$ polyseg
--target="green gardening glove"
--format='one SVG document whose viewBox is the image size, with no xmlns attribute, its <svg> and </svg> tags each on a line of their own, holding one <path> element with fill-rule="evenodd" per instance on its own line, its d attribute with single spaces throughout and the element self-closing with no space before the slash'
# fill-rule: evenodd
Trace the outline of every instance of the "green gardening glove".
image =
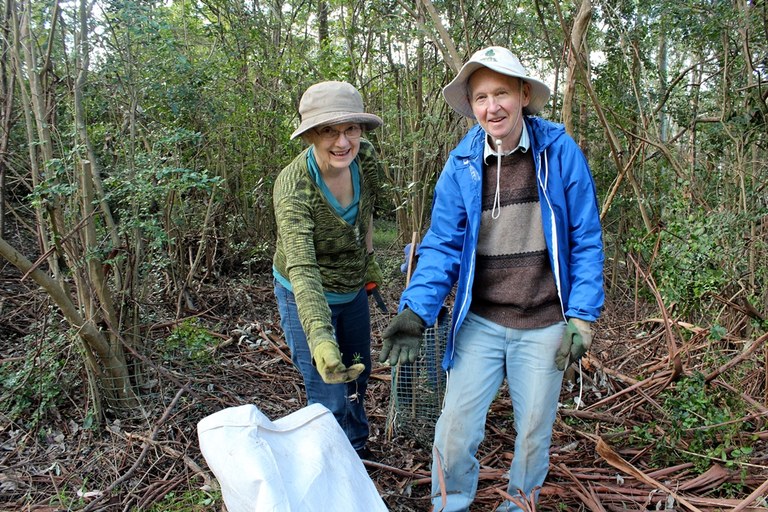
<svg viewBox="0 0 768 512">
<path fill-rule="evenodd" d="M 365 284 L 367 288 L 370 283 L 375 283 L 376 286 L 381 286 L 383 282 L 383 274 L 381 269 L 375 257 L 371 254 L 369 257 L 369 261 L 365 277 Z"/>
<path fill-rule="evenodd" d="M 379 356 L 379 362 L 383 363 L 389 359 L 389 364 L 415 362 L 419 351 L 425 326 L 424 321 L 410 309 L 406 308 L 394 317 L 382 334 L 383 344 L 382 350 Z"/>
<path fill-rule="evenodd" d="M 572 363 L 578 361 L 589 349 L 591 345 L 593 336 L 590 322 L 577 318 L 569 318 L 560 347 L 556 353 L 555 362 L 558 369 L 562 371 Z"/>
<path fill-rule="evenodd" d="M 312 351 L 312 355 L 318 372 L 325 383 L 330 384 L 339 384 L 354 381 L 365 369 L 365 365 L 361 363 L 354 364 L 348 368 L 341 362 L 341 356 L 338 345 L 334 342 L 330 341 L 321 341 Z"/>
</svg>

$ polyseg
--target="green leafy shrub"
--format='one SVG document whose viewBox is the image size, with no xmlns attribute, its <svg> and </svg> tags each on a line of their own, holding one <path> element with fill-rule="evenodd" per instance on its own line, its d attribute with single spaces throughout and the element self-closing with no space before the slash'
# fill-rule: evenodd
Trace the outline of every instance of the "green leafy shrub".
<svg viewBox="0 0 768 512">
<path fill-rule="evenodd" d="M 683 378 L 662 394 L 662 405 L 668 420 L 660 449 L 674 455 L 670 459 L 679 458 L 693 463 L 700 472 L 706 471 L 714 459 L 727 467 L 736 467 L 738 463 L 748 461 L 752 451 L 751 438 L 748 433 L 752 427 L 746 422 L 733 419 L 745 416 L 744 406 L 739 397 L 723 388 L 708 386 L 702 373 L 697 373 Z"/>
<path fill-rule="evenodd" d="M 2 393 L 0 397 L 3 413 L 8 415 L 13 421 L 23 422 L 27 428 L 33 429 L 44 422 L 46 415 L 56 407 L 77 377 L 78 372 L 66 368 L 73 345 L 66 334 L 52 332 L 45 340 L 36 339 L 36 335 L 27 335 L 22 342 L 29 348 L 30 356 L 11 360 L 0 366 L 0 382 L 2 382 Z M 77 362 L 80 358 L 74 358 Z"/>
<path fill-rule="evenodd" d="M 693 322 L 708 318 L 709 313 L 722 305 L 713 297 L 732 294 L 742 297 L 754 305 L 758 311 L 762 310 L 762 286 L 744 287 L 743 277 L 755 272 L 755 283 L 763 283 L 767 276 L 765 266 L 750 267 L 750 244 L 746 244 L 744 240 L 753 240 L 758 253 L 765 250 L 764 242 L 751 236 L 749 228 L 766 215 L 765 209 L 750 213 L 736 212 L 723 206 L 717 207 L 693 204 L 681 194 L 681 190 L 675 189 L 665 195 L 658 228 L 651 233 L 641 229 L 630 229 L 630 235 L 624 245 L 625 250 L 637 256 L 641 266 L 650 270 L 659 292 L 665 304 L 674 305 L 679 315 Z M 679 184 L 682 189 L 690 184 Z"/>
<path fill-rule="evenodd" d="M 649 236 L 639 231 L 635 231 L 627 246 L 630 251 L 641 255 L 644 262 L 650 265 L 658 289 L 666 304 L 676 304 L 683 316 L 702 311 L 703 301 L 709 294 L 718 293 L 729 285 L 728 262 L 734 260 L 726 251 L 729 245 L 724 243 L 722 232 L 735 223 L 731 215 L 723 213 L 718 215 L 700 210 L 689 211 L 689 207 L 670 205 L 666 214 L 666 224 L 659 232 Z"/>
<path fill-rule="evenodd" d="M 166 337 L 162 344 L 162 349 L 163 359 L 167 361 L 175 360 L 181 357 L 185 359 L 205 363 L 213 362 L 212 351 L 216 344 L 217 338 L 204 327 L 200 325 L 197 319 L 185 319 L 175 327 L 168 337 Z"/>
</svg>

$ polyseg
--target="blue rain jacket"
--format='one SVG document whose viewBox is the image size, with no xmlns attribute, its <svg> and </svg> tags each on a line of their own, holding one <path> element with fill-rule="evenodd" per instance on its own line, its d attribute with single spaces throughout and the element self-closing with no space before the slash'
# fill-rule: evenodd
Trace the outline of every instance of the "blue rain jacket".
<svg viewBox="0 0 768 512">
<path fill-rule="evenodd" d="M 604 254 L 595 185 L 586 160 L 578 145 L 565 131 L 563 126 L 535 116 L 523 116 L 530 138 L 537 177 L 544 233 L 562 307 L 564 318 L 578 318 L 592 322 L 598 318 L 604 304 L 603 275 Z M 418 250 L 418 263 L 407 288 L 401 296 L 400 310 L 407 306 L 422 318 L 428 326 L 434 324 L 442 304 L 456 284 L 456 292 L 443 365 L 446 371 L 452 366 L 454 341 L 471 305 L 477 244 L 480 228 L 483 161 L 485 133 L 480 125 L 475 125 L 450 154 L 435 188 L 430 226 Z"/>
</svg>

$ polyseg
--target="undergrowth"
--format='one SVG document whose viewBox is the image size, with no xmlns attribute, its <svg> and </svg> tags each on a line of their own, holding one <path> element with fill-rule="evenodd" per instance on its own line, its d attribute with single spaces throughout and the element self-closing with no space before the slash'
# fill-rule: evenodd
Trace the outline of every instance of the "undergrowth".
<svg viewBox="0 0 768 512">
<path fill-rule="evenodd" d="M 79 373 L 69 365 L 73 356 L 79 361 L 81 356 L 77 353 L 77 345 L 73 343 L 69 331 L 60 332 L 52 330 L 42 329 L 42 335 L 37 332 L 25 336 L 21 341 L 27 348 L 25 357 L 17 357 L 4 361 L 0 368 L 0 382 L 2 386 L 0 397 L 1 411 L 13 421 L 23 424 L 26 429 L 35 430 L 44 420 L 49 413 L 57 408 L 64 399 L 70 388 L 76 383 Z"/>
<path fill-rule="evenodd" d="M 678 464 L 682 461 L 691 463 L 696 473 L 701 474 L 717 463 L 730 470 L 740 471 L 745 474 L 743 467 L 753 453 L 754 425 L 742 419 L 748 415 L 742 398 L 723 387 L 707 383 L 702 373 L 696 372 L 682 378 L 660 394 L 658 401 L 663 413 L 653 420 L 633 428 L 631 435 L 631 444 L 651 449 L 651 459 L 656 466 L 665 467 Z M 720 488 L 723 493 L 732 494 L 739 489 Z"/>
</svg>

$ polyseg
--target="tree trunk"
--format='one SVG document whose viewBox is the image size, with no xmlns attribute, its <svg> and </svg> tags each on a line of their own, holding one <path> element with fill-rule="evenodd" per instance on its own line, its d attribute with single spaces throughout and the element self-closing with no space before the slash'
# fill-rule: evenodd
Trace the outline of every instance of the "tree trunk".
<svg viewBox="0 0 768 512">
<path fill-rule="evenodd" d="M 98 359 L 105 371 L 100 374 L 100 381 L 110 404 L 121 409 L 132 409 L 138 406 L 139 402 L 133 390 L 122 353 L 115 353 L 114 347 L 106 338 L 103 333 L 92 319 L 84 319 L 66 291 L 62 288 L 60 284 L 37 267 L 0 237 L 0 255 L 21 271 L 24 276 L 30 275 L 38 285 L 45 290 L 60 310 L 72 328 L 78 332 L 78 336 L 84 341 L 85 345 Z"/>
<path fill-rule="evenodd" d="M 38 156 L 38 146 L 35 134 L 35 123 L 30 96 L 30 90 L 22 77 L 29 75 L 30 83 L 34 78 L 35 72 L 28 73 L 25 67 L 25 60 L 22 55 L 21 47 L 29 44 L 28 30 L 22 27 L 22 23 L 26 23 L 26 16 L 19 17 L 16 6 L 12 0 L 8 0 L 12 3 L 10 8 L 13 38 L 13 45 L 12 52 L 16 79 L 21 95 L 21 108 L 24 116 L 31 178 L 33 188 L 37 188 L 41 183 L 40 160 Z M 58 260 L 55 255 L 51 255 L 51 244 L 49 232 L 45 220 L 46 207 L 38 204 L 34 209 L 36 219 L 38 244 L 42 253 L 48 255 L 48 262 L 54 276 L 60 275 Z"/>
<path fill-rule="evenodd" d="M 667 90 L 667 84 L 668 56 L 667 39 L 664 29 L 659 34 L 659 54 L 658 58 L 659 76 L 659 88 L 660 94 Z M 666 143 L 668 139 L 668 120 L 665 108 L 660 108 L 658 112 L 659 128 L 659 139 L 662 144 Z"/>
<path fill-rule="evenodd" d="M 98 385 L 92 392 L 99 403 L 103 400 L 114 409 L 133 410 L 139 403 L 133 389 L 124 351 L 124 341 L 119 333 L 120 323 L 104 273 L 102 262 L 98 256 L 100 250 L 95 205 L 94 179 L 89 162 L 83 159 L 83 164 L 62 174 L 79 193 L 61 196 L 56 191 L 44 196 L 49 217 L 47 225 L 42 211 L 37 212 L 41 233 L 46 225 L 51 231 L 51 240 L 42 238 L 54 279 L 3 241 L 0 245 L 0 254 L 23 272 L 30 275 L 51 297 L 83 343 L 85 350 L 85 366 Z M 48 165 L 55 157 L 51 130 L 58 128 L 48 114 L 50 107 L 43 98 L 56 96 L 47 91 L 43 78 L 37 71 L 37 62 L 46 61 L 41 74 L 51 68 L 49 57 L 41 59 L 35 52 L 30 29 L 30 5 L 27 1 L 21 21 L 15 24 L 14 51 L 19 76 L 27 76 L 30 94 L 27 99 L 24 83 L 20 80 L 30 151 L 30 158 L 34 186 L 41 187 L 38 162 Z M 88 64 L 87 26 L 88 14 L 85 1 L 80 6 L 79 32 L 75 37 L 77 77 L 73 88 L 75 124 L 83 146 L 89 146 L 83 102 L 83 89 L 87 78 Z M 58 258 L 66 258 L 68 277 L 65 281 L 57 270 Z M 56 168 L 46 169 L 46 179 L 52 183 L 66 183 L 56 175 Z M 74 296 L 69 290 L 70 282 L 74 283 Z M 68 215 L 64 217 L 64 201 Z"/>
<path fill-rule="evenodd" d="M 2 41 L 0 41 L 0 75 L 0 95 L 2 99 L 0 103 L 0 127 L 2 131 L 2 137 L 0 141 L 0 237 L 4 237 L 7 198 L 6 193 L 6 175 L 8 167 L 8 145 L 10 138 L 10 133 L 13 122 L 14 88 L 14 74 L 9 43 L 12 39 L 10 34 L 11 8 L 12 4 L 11 0 L 6 0 L 3 5 L 2 24 Z"/>
<path fill-rule="evenodd" d="M 439 47 L 443 53 L 445 61 L 456 75 L 462 66 L 462 60 L 447 30 L 443 24 L 432 3 L 431 0 L 421 0 L 422 3 L 440 37 L 440 43 Z"/>
<path fill-rule="evenodd" d="M 578 77 L 581 75 L 588 79 L 588 51 L 586 40 L 592 9 L 591 0 L 582 0 L 574 21 L 570 36 L 570 48 L 568 62 L 567 75 L 563 97 L 562 119 L 567 133 L 574 135 L 574 124 L 573 119 L 574 109 L 573 105 Z"/>
</svg>

